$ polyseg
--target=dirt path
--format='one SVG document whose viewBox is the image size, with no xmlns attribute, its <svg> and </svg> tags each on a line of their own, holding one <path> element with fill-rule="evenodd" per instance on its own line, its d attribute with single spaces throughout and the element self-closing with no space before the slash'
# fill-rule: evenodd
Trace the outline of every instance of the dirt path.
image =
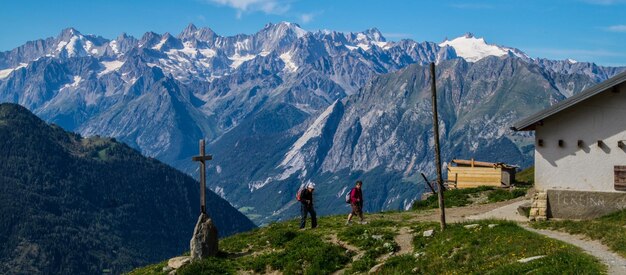
<svg viewBox="0 0 626 275">
<path fill-rule="evenodd" d="M 406 227 L 402 227 L 399 231 L 398 235 L 394 238 L 395 242 L 399 245 L 399 250 L 394 254 L 397 255 L 401 255 L 411 253 L 413 250 L 412 239 L 413 241 L 413 235 L 410 230 L 410 229 Z"/>
<path fill-rule="evenodd" d="M 467 221 L 469 217 L 478 215 L 515 203 L 519 203 L 527 199 L 522 197 L 512 200 L 486 204 L 476 204 L 463 207 L 445 208 L 446 221 L 450 223 L 461 222 Z M 410 222 L 421 221 L 431 221 L 438 222 L 440 218 L 439 209 L 431 209 L 433 210 L 428 210 L 416 212 L 407 212 L 405 213 L 410 216 Z M 401 220 L 403 216 L 395 214 L 376 213 L 368 216 L 368 218 L 374 220 L 379 219 L 383 219 L 399 221 Z"/>
<path fill-rule="evenodd" d="M 518 207 L 525 203 L 531 204 L 529 199 L 527 200 L 522 200 L 510 203 L 510 204 L 492 210 L 484 213 L 465 217 L 469 220 L 493 219 L 497 219 L 513 221 L 520 222 L 527 222 L 528 218 L 519 214 L 518 211 Z"/>
<path fill-rule="evenodd" d="M 602 244 L 598 241 L 585 239 L 581 236 L 573 235 L 563 232 L 547 230 L 534 229 L 525 224 L 519 224 L 524 228 L 529 231 L 541 234 L 550 238 L 556 239 L 573 245 L 579 247 L 589 254 L 595 257 L 608 266 L 608 274 L 626 274 L 626 259 L 609 250 L 606 246 Z"/>
</svg>

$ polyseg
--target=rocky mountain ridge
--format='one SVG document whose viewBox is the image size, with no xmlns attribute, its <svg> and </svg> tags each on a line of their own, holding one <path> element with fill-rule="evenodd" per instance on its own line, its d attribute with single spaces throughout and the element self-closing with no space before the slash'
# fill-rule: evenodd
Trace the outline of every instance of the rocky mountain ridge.
<svg viewBox="0 0 626 275">
<path fill-rule="evenodd" d="M 424 150 L 428 144 L 426 122 L 416 126 L 406 124 L 410 116 L 426 118 L 427 106 L 422 104 L 419 111 L 409 105 L 420 103 L 414 95 L 410 101 L 389 101 L 388 95 L 405 90 L 407 94 L 420 94 L 425 78 L 416 76 L 406 80 L 409 90 L 395 84 L 382 85 L 380 75 L 401 75 L 431 62 L 452 70 L 444 70 L 442 89 L 457 89 L 450 97 L 442 126 L 462 139 L 464 130 L 479 134 L 483 140 L 506 136 L 505 124 L 521 115 L 520 111 L 492 112 L 495 102 L 506 101 L 513 110 L 515 104 L 504 99 L 511 92 L 528 86 L 542 93 L 519 108 L 535 110 L 553 103 L 607 78 L 624 69 L 600 66 L 590 63 L 530 58 L 518 49 L 489 44 L 479 37 L 465 36 L 441 44 L 409 40 L 387 41 L 378 29 L 354 33 L 343 33 L 329 30 L 309 32 L 292 23 L 282 22 L 277 24 L 268 24 L 257 33 L 221 36 L 210 29 L 190 25 L 177 35 L 148 32 L 138 39 L 124 34 L 112 40 L 67 29 L 55 38 L 32 41 L 11 51 L 0 53 L 0 101 L 20 103 L 44 119 L 86 136 L 98 135 L 115 137 L 149 156 L 154 157 L 188 173 L 198 169 L 187 160 L 197 151 L 197 139 L 205 138 L 209 141 L 208 148 L 216 157 L 211 166 L 210 188 L 260 223 L 293 215 L 292 189 L 309 180 L 325 182 L 343 181 L 324 191 L 328 212 L 336 206 L 336 199 L 349 181 L 366 176 L 372 179 L 384 179 L 372 190 L 377 193 L 370 210 L 402 208 L 417 196 L 405 182 L 419 183 L 413 176 L 417 170 L 428 172 L 427 151 L 411 151 L 402 156 L 391 139 L 405 144 L 405 139 L 421 136 L 420 145 L 403 145 L 405 150 Z M 512 141 L 520 151 L 511 162 L 522 165 L 528 162 L 530 149 L 527 139 L 511 136 L 500 141 Z M 458 157 L 470 157 L 483 143 L 475 141 L 463 141 L 470 149 L 450 149 Z M 466 116 L 465 112 L 473 112 L 496 126 L 483 127 Z M 415 135 L 401 134 L 393 129 L 400 124 Z M 480 50 L 479 56 L 458 45 L 469 45 Z M 379 112 L 364 113 L 350 108 L 375 109 Z M 531 85 L 525 77 L 536 80 L 541 86 Z M 368 97 L 389 103 L 383 106 Z M 501 98 L 490 102 L 483 100 L 495 96 Z M 263 199 L 268 197 L 276 198 L 269 203 Z M 373 92 L 371 86 L 382 90 Z M 495 49 L 494 53 L 482 49 Z"/>
</svg>

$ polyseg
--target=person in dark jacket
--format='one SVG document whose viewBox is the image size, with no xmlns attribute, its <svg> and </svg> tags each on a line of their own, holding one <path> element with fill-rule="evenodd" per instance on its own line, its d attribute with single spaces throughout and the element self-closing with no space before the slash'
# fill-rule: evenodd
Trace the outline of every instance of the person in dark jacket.
<svg viewBox="0 0 626 275">
<path fill-rule="evenodd" d="M 359 216 L 361 225 L 366 223 L 364 220 L 362 208 L 363 208 L 363 201 L 362 188 L 361 190 L 362 184 L 362 180 L 361 182 L 360 180 L 356 182 L 356 186 L 350 191 L 350 202 L 352 210 L 350 214 L 348 215 L 348 219 L 346 223 L 347 225 L 351 224 L 352 217 L 355 216 Z"/>
<path fill-rule="evenodd" d="M 306 186 L 301 192 L 300 196 L 301 208 L 301 216 L 300 229 L 305 229 L 307 214 L 310 213 L 311 217 L 311 228 L 316 228 L 317 226 L 316 212 L 315 212 L 313 204 L 313 195 L 315 184 L 310 181 Z"/>
</svg>

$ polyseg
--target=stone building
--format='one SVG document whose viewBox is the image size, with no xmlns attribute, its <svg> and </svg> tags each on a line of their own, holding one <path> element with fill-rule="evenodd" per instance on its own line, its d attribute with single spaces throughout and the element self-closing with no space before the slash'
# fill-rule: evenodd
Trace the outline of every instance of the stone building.
<svg viewBox="0 0 626 275">
<path fill-rule="evenodd" d="M 535 185 L 538 190 L 547 192 L 547 217 L 564 218 L 592 218 L 621 209 L 626 208 L 626 139 L 626 71 L 516 123 L 511 129 L 518 131 L 535 131 Z"/>
</svg>

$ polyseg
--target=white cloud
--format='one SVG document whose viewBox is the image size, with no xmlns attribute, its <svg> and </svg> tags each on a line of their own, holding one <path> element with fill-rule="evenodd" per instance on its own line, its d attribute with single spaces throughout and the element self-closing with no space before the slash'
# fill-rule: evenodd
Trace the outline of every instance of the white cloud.
<svg viewBox="0 0 626 275">
<path fill-rule="evenodd" d="M 612 32 L 626 32 L 626 25 L 614 25 L 606 28 L 607 31 Z"/>
<path fill-rule="evenodd" d="M 302 23 L 308 23 L 312 21 L 316 15 L 317 14 L 311 13 L 304 13 L 299 16 Z"/>
<path fill-rule="evenodd" d="M 237 10 L 237 17 L 240 18 L 243 13 L 250 12 L 255 12 L 259 11 L 268 14 L 283 14 L 290 9 L 290 5 L 287 1 L 275 0 L 206 0 L 209 2 L 224 6 L 228 6 L 233 8 Z"/>
<path fill-rule="evenodd" d="M 295 14 L 296 17 L 299 22 L 304 24 L 308 23 L 312 21 L 316 18 L 323 14 L 325 12 L 322 10 L 317 10 L 319 11 L 315 11 L 306 13 L 299 13 Z"/>
</svg>

